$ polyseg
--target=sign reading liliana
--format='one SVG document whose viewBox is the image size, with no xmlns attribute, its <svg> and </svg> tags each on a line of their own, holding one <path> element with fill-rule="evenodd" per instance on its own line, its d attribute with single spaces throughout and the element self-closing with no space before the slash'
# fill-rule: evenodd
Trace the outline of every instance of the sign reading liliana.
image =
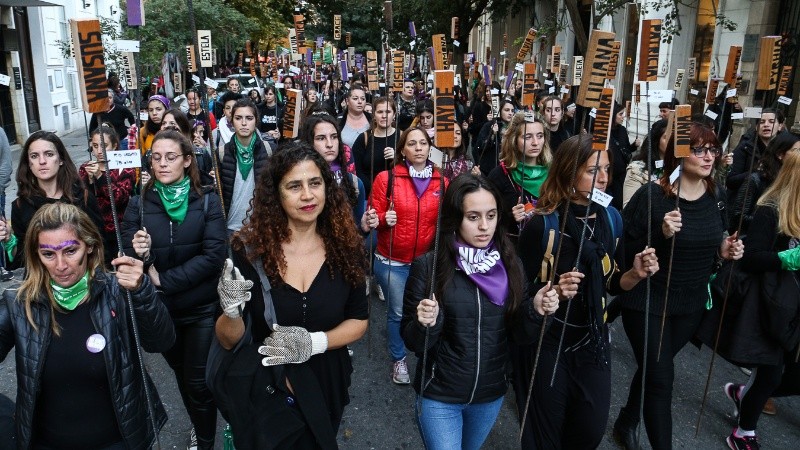
<svg viewBox="0 0 800 450">
<path fill-rule="evenodd" d="M 597 30 L 592 30 L 588 49 L 586 66 L 590 69 L 587 76 L 583 77 L 576 103 L 585 107 L 592 108 L 598 108 L 600 103 L 600 97 L 604 88 L 609 66 L 613 52 L 613 45 L 615 33 Z"/>
<path fill-rule="evenodd" d="M 434 121 L 435 133 L 434 144 L 438 149 L 451 148 L 455 146 L 455 129 L 456 125 L 455 118 L 454 77 L 454 72 L 449 70 L 438 70 L 434 72 L 434 106 L 435 112 Z"/>
<path fill-rule="evenodd" d="M 72 35 L 73 49 L 76 58 L 79 81 L 84 110 L 91 113 L 107 112 L 108 108 L 108 87 L 104 57 L 104 50 L 99 19 L 71 19 L 70 22 Z"/>
<path fill-rule="evenodd" d="M 142 154 L 137 148 L 132 150 L 116 150 L 107 152 L 108 164 L 109 169 L 139 168 L 142 162 Z"/>
</svg>

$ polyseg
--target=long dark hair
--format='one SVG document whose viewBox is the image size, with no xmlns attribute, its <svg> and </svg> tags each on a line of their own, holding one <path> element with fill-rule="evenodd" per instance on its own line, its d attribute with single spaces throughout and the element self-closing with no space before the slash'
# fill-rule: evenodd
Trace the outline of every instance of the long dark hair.
<svg viewBox="0 0 800 450">
<path fill-rule="evenodd" d="M 782 159 L 785 155 L 800 139 L 796 135 L 786 132 L 776 134 L 767 147 L 759 163 L 758 172 L 764 182 L 768 185 L 772 183 L 776 178 L 782 166 Z"/>
<path fill-rule="evenodd" d="M 448 284 L 452 281 L 456 266 L 456 261 L 459 256 L 455 248 L 455 241 L 464 216 L 464 200 L 467 195 L 482 190 L 488 191 L 494 198 L 497 209 L 497 224 L 493 237 L 495 245 L 500 253 L 502 261 L 507 271 L 509 287 L 509 294 L 507 300 L 506 316 L 507 324 L 516 311 L 522 300 L 524 288 L 524 275 L 517 258 L 515 249 L 505 232 L 507 227 L 504 223 L 505 214 L 502 210 L 502 200 L 496 187 L 483 176 L 465 172 L 456 177 L 449 185 L 442 200 L 441 223 L 439 232 L 441 239 L 439 252 L 436 256 L 437 272 L 438 276 L 436 281 L 435 290 L 438 301 L 448 301 L 444 294 Z"/>
<path fill-rule="evenodd" d="M 655 169 L 655 162 L 660 159 L 659 147 L 661 138 L 666 131 L 668 123 L 667 119 L 661 119 L 655 122 L 654 122 L 648 134 L 645 138 L 638 152 L 633 156 L 632 161 L 645 161 L 645 165 L 648 158 L 648 151 L 651 151 L 651 166 L 648 170 L 651 174 Z"/>
<path fill-rule="evenodd" d="M 339 137 L 339 142 L 337 159 L 343 172 L 341 186 L 344 190 L 351 204 L 355 205 L 358 195 L 352 178 L 347 171 L 347 157 L 339 128 L 338 123 L 333 117 L 327 114 L 314 114 L 305 119 L 300 129 L 298 136 L 301 141 L 314 148 L 315 127 L 319 124 L 323 123 L 327 123 L 333 126 Z M 327 170 L 330 171 L 330 166 Z"/>
<path fill-rule="evenodd" d="M 165 112 L 162 118 L 162 122 L 161 126 L 163 127 L 164 123 L 164 119 L 169 115 L 173 117 L 178 127 L 178 131 L 192 141 L 193 137 L 193 127 L 186 114 L 182 112 L 179 108 L 172 108 Z"/>
<path fill-rule="evenodd" d="M 363 285 L 366 272 L 366 256 L 362 239 L 353 223 L 352 213 L 343 191 L 337 187 L 331 171 L 325 159 L 305 142 L 299 141 L 280 144 L 265 170 L 257 181 L 253 197 L 250 202 L 249 219 L 233 237 L 231 246 L 237 250 L 248 248 L 248 257 L 251 261 L 260 256 L 266 273 L 271 283 L 281 283 L 281 273 L 286 270 L 287 266 L 282 244 L 290 240 L 291 231 L 288 226 L 288 217 L 281 204 L 280 184 L 286 174 L 300 162 L 311 161 L 318 167 L 325 185 L 325 204 L 316 222 L 316 231 L 324 243 L 327 264 L 332 274 L 338 268 L 351 286 Z"/>
<path fill-rule="evenodd" d="M 77 184 L 83 186 L 74 163 L 60 138 L 54 133 L 47 131 L 37 131 L 30 135 L 23 147 L 23 151 L 18 165 L 16 179 L 18 187 L 18 200 L 31 201 L 32 197 L 37 196 L 46 197 L 46 193 L 41 188 L 36 177 L 29 164 L 29 153 L 30 147 L 34 142 L 42 140 L 53 144 L 61 162 L 58 171 L 56 182 L 58 188 L 71 204 L 75 204 L 73 188 Z"/>
<path fill-rule="evenodd" d="M 663 173 L 659 183 L 663 191 L 667 196 L 672 197 L 675 195 L 672 191 L 672 185 L 669 180 L 670 175 L 680 164 L 680 159 L 675 156 L 674 148 L 675 144 L 675 137 L 672 135 L 666 150 L 664 158 Z M 698 122 L 692 122 L 690 128 L 690 146 L 695 147 L 699 145 L 710 144 L 717 148 L 721 146 L 713 129 L 710 127 Z M 712 173 L 704 179 L 706 183 L 706 192 L 715 196 L 716 186 L 712 170 Z M 719 161 L 720 157 L 715 157 L 715 164 Z"/>
</svg>

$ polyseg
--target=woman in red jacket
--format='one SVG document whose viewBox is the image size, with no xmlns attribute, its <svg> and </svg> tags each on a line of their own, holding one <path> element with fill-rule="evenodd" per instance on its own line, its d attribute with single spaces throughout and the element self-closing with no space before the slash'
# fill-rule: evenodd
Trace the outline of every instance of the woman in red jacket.
<svg viewBox="0 0 800 450">
<path fill-rule="evenodd" d="M 376 278 L 386 296 L 387 310 L 388 349 L 393 361 L 392 381 L 397 384 L 409 384 L 410 380 L 405 359 L 406 353 L 404 344 L 400 334 L 403 294 L 411 263 L 415 258 L 427 252 L 434 239 L 438 209 L 442 188 L 442 176 L 428 159 L 432 143 L 426 132 L 419 128 L 409 128 L 399 137 L 398 151 L 393 169 L 379 173 L 374 182 L 371 194 L 373 209 L 368 212 L 367 223 L 378 230 L 378 245 L 375 255 L 374 270 Z"/>
</svg>

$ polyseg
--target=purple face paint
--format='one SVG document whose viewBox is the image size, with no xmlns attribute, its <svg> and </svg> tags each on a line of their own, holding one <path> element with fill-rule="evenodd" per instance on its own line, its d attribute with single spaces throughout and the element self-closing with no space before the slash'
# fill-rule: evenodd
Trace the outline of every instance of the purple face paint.
<svg viewBox="0 0 800 450">
<path fill-rule="evenodd" d="M 48 249 L 58 251 L 63 249 L 69 246 L 75 245 L 79 245 L 81 244 L 77 241 L 73 240 L 69 240 L 61 243 L 55 246 L 50 245 L 46 244 L 40 244 L 39 247 L 41 249 Z"/>
</svg>

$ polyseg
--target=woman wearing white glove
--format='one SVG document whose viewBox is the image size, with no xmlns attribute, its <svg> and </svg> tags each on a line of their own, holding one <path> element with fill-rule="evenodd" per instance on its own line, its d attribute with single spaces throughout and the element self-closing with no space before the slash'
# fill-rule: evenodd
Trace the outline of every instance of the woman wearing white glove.
<svg viewBox="0 0 800 450">
<path fill-rule="evenodd" d="M 344 191 L 338 187 L 329 166 L 321 155 L 304 143 L 290 142 L 283 145 L 272 157 L 255 191 L 251 218 L 232 238 L 234 268 L 228 264 L 218 287 L 224 312 L 217 322 L 216 329 L 221 345 L 228 349 L 234 348 L 247 333 L 255 343 L 264 342 L 257 350 L 264 366 L 299 364 L 308 368 L 318 382 L 333 432 L 338 430 L 344 408 L 349 402 L 349 388 L 352 365 L 346 346 L 361 338 L 367 329 L 368 309 L 365 291 L 366 255 L 356 227 L 341 225 L 352 222 L 352 211 Z M 301 402 L 288 381 L 292 366 L 285 368 L 286 383 L 275 387 L 279 390 L 286 389 L 287 403 Z M 270 285 L 268 302 L 264 297 L 258 269 L 259 264 Z M 274 318 L 274 324 L 267 322 L 265 315 Z M 233 435 L 237 436 L 236 424 L 232 423 Z M 242 351 L 256 351 L 251 347 L 242 347 Z M 252 429 L 238 432 L 253 434 Z M 252 290 L 245 283 L 252 281 Z"/>
</svg>

